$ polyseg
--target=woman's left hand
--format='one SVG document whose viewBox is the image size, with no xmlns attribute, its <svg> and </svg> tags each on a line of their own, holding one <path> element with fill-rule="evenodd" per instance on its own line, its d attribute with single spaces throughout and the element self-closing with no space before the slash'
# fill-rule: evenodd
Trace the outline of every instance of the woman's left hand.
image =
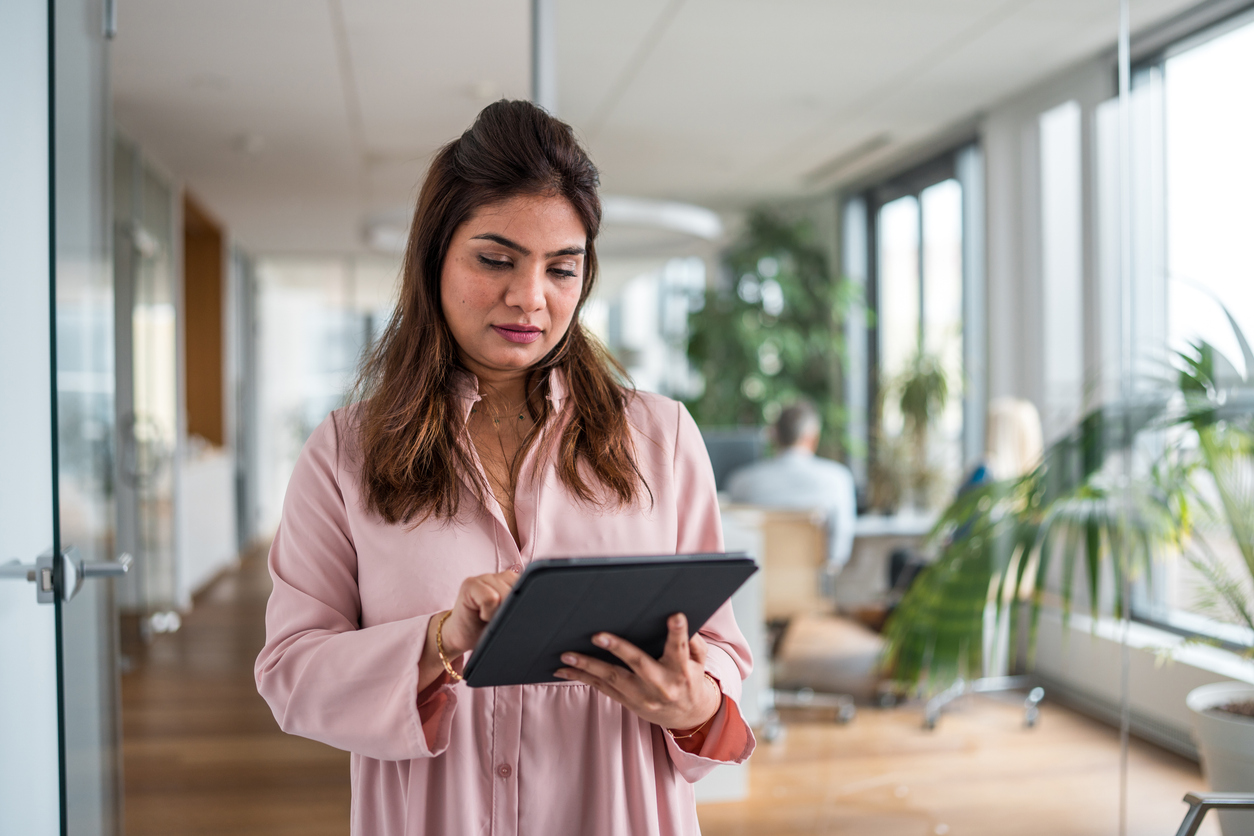
<svg viewBox="0 0 1254 836">
<path fill-rule="evenodd" d="M 677 613 L 668 619 L 668 637 L 662 657 L 656 660 L 630 642 L 606 633 L 593 636 L 593 642 L 621 659 L 629 669 L 580 654 L 564 653 L 561 660 L 569 666 L 554 672 L 557 677 L 590 685 L 647 721 L 671 730 L 685 730 L 699 727 L 711 719 L 721 706 L 722 695 L 713 682 L 705 676 L 706 642 L 699 634 L 689 639 L 686 616 Z"/>
</svg>

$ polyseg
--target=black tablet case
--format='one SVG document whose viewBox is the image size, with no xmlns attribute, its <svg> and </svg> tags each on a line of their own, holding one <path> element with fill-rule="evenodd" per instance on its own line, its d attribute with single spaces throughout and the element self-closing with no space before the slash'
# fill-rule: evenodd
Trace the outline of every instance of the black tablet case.
<svg viewBox="0 0 1254 836">
<path fill-rule="evenodd" d="M 626 639 L 657 658 L 663 654 L 667 633 L 666 619 L 679 611 L 687 616 L 690 635 L 698 631 L 720 606 L 758 569 L 752 559 L 742 554 L 701 554 L 616 558 L 571 558 L 536 561 L 527 567 L 484 632 L 464 670 L 467 683 L 474 687 L 561 682 L 552 673 L 563 665 L 559 655 L 570 650 L 620 664 L 618 658 L 590 643 L 593 634 L 604 631 Z"/>
</svg>

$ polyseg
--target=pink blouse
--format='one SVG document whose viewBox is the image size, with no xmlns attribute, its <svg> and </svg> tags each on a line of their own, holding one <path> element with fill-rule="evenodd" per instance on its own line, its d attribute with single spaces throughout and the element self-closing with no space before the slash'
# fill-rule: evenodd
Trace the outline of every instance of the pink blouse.
<svg viewBox="0 0 1254 836">
<path fill-rule="evenodd" d="M 698 429 L 682 405 L 657 395 L 637 393 L 628 408 L 638 466 L 652 493 L 637 508 L 601 512 L 577 501 L 559 480 L 552 460 L 536 461 L 535 447 L 522 466 L 514 510 L 522 548 L 517 547 L 494 499 L 484 509 L 465 491 L 462 516 L 456 522 L 426 521 L 415 527 L 385 523 L 364 509 L 355 464 L 360 459 L 349 424 L 352 408 L 335 412 L 309 438 L 293 472 L 269 562 L 274 588 L 267 607 L 267 642 L 254 667 L 257 684 L 283 730 L 352 752 L 352 833 L 367 836 L 434 834 L 610 834 L 699 834 L 692 784 L 720 763 L 741 763 L 756 744 L 735 703 L 751 667 L 750 652 L 727 604 L 700 630 L 710 646 L 707 668 L 726 696 L 700 752 L 686 753 L 662 730 L 585 685 L 572 682 L 474 689 L 443 676 L 419 694 L 418 665 L 431 616 L 450 607 L 465 577 L 520 568 L 541 557 L 721 551 L 723 543 L 712 472 Z M 464 421 L 479 395 L 469 375 L 463 384 Z M 550 393 L 559 425 L 565 388 L 554 374 Z"/>
</svg>

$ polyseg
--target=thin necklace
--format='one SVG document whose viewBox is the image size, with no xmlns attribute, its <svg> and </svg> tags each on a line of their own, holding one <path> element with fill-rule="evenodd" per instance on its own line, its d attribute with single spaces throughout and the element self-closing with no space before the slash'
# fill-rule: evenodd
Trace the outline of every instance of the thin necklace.
<svg viewBox="0 0 1254 836">
<path fill-rule="evenodd" d="M 514 482 L 516 477 L 515 470 L 519 454 L 521 454 L 523 447 L 521 443 L 512 458 L 507 453 L 503 442 L 501 421 L 516 413 L 518 421 L 526 421 L 526 415 L 524 408 L 527 403 L 526 399 L 502 413 L 498 413 L 491 408 L 486 398 L 481 392 L 481 401 L 484 405 L 484 414 L 492 420 L 497 440 L 502 462 L 506 469 L 507 474 L 504 482 L 497 485 L 509 498 L 512 503 L 515 486 Z M 479 413 L 478 407 L 472 407 L 471 415 Z M 514 424 L 520 429 L 522 425 Z"/>
<path fill-rule="evenodd" d="M 490 408 L 486 408 L 485 411 L 491 419 L 494 425 L 499 427 L 501 420 L 505 417 L 512 414 L 517 414 L 518 420 L 525 420 L 525 414 L 523 409 L 526 404 L 526 399 L 524 401 L 500 413 Z M 476 415 L 479 411 L 477 407 L 472 407 L 471 413 Z M 484 401 L 486 405 L 486 399 Z"/>
<path fill-rule="evenodd" d="M 488 393 L 481 391 L 479 404 L 484 405 L 486 413 L 491 417 L 494 425 L 499 427 L 501 421 L 507 416 L 516 414 L 519 420 L 525 420 L 524 409 L 528 403 L 529 398 L 525 395 L 523 400 L 516 405 L 511 406 L 506 409 L 499 412 L 492 408 L 488 399 Z M 477 406 L 471 408 L 472 415 L 478 411 Z"/>
</svg>

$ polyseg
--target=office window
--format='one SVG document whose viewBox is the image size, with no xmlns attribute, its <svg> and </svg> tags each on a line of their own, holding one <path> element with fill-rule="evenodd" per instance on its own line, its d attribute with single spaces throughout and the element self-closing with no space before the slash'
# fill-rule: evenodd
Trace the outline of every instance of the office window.
<svg viewBox="0 0 1254 836">
<path fill-rule="evenodd" d="M 1169 343 L 1175 348 L 1204 335 L 1245 373 L 1235 336 L 1222 327 L 1223 315 L 1217 303 L 1221 301 L 1237 319 L 1247 336 L 1254 335 L 1254 260 L 1250 258 L 1249 243 L 1254 224 L 1254 152 L 1254 107 L 1250 106 L 1254 77 L 1254 21 L 1163 62 L 1168 290 L 1167 317 Z"/>
<path fill-rule="evenodd" d="M 947 466 L 953 476 L 961 465 L 959 449 L 954 445 L 961 437 L 963 416 L 961 393 L 964 387 L 963 348 L 963 250 L 962 189 L 956 179 L 950 178 L 924 189 L 921 194 L 923 257 L 923 347 L 927 353 L 938 358 L 950 379 L 952 392 L 938 422 L 944 445 Z"/>
<path fill-rule="evenodd" d="M 881 382 L 889 384 L 907 374 L 919 351 L 939 361 L 954 390 L 936 424 L 944 439 L 954 439 L 961 433 L 962 333 L 962 191 L 956 179 L 949 178 L 921 190 L 918 195 L 907 195 L 885 204 L 879 212 L 879 298 L 878 315 Z M 894 398 L 888 397 L 883 408 L 883 427 L 892 436 L 901 433 L 904 422 Z M 944 442 L 935 446 L 936 455 L 944 457 L 947 465 L 955 464 Z"/>
<path fill-rule="evenodd" d="M 905 373 L 920 344 L 921 275 L 919 254 L 920 236 L 920 208 L 917 196 L 909 195 L 889 202 L 879 212 L 879 303 L 877 310 L 881 377 L 887 382 Z M 886 431 L 897 435 L 901 430 L 901 415 L 890 399 L 884 406 L 883 419 Z"/>
<path fill-rule="evenodd" d="M 866 383 L 870 391 L 866 406 L 871 465 L 868 471 L 872 504 L 888 508 L 909 505 L 935 507 L 949 500 L 964 470 L 964 391 L 967 385 L 964 358 L 964 305 L 969 269 L 965 262 L 967 195 L 957 173 L 957 161 L 967 149 L 943 156 L 872 189 L 846 205 L 847 218 L 866 219 L 864 240 L 862 222 L 845 224 L 845 249 L 860 252 L 865 239 L 868 265 L 853 265 L 847 256 L 845 266 L 853 281 L 866 274 L 871 311 L 867 330 Z M 920 361 L 939 367 L 947 382 L 948 396 L 944 409 L 930 417 L 923 474 L 907 421 L 899 406 L 903 382 L 920 368 Z M 859 368 L 850 376 L 860 379 Z"/>
<path fill-rule="evenodd" d="M 1134 127 L 1133 143 L 1156 150 L 1158 186 L 1158 221 L 1163 227 L 1159 292 L 1153 292 L 1154 275 L 1136 270 L 1134 292 L 1155 302 L 1166 329 L 1160 340 L 1168 351 L 1182 349 L 1198 339 L 1206 339 L 1231 362 L 1237 374 L 1248 375 L 1237 338 L 1228 325 L 1225 307 L 1249 340 L 1254 336 L 1254 265 L 1247 246 L 1254 223 L 1254 155 L 1250 151 L 1254 128 L 1254 110 L 1248 106 L 1254 79 L 1254 17 L 1246 15 L 1181 43 L 1139 72 L 1139 92 L 1161 115 Z M 1159 567 L 1149 589 L 1146 611 L 1151 618 L 1188 630 L 1249 644 L 1251 638 L 1217 612 L 1200 605 L 1198 575 L 1183 561 L 1170 561 Z M 1239 548 L 1223 526 L 1203 531 L 1219 559 L 1232 566 L 1234 577 L 1248 577 Z M 1254 474 L 1247 471 L 1243 477 L 1248 485 Z"/>
</svg>

